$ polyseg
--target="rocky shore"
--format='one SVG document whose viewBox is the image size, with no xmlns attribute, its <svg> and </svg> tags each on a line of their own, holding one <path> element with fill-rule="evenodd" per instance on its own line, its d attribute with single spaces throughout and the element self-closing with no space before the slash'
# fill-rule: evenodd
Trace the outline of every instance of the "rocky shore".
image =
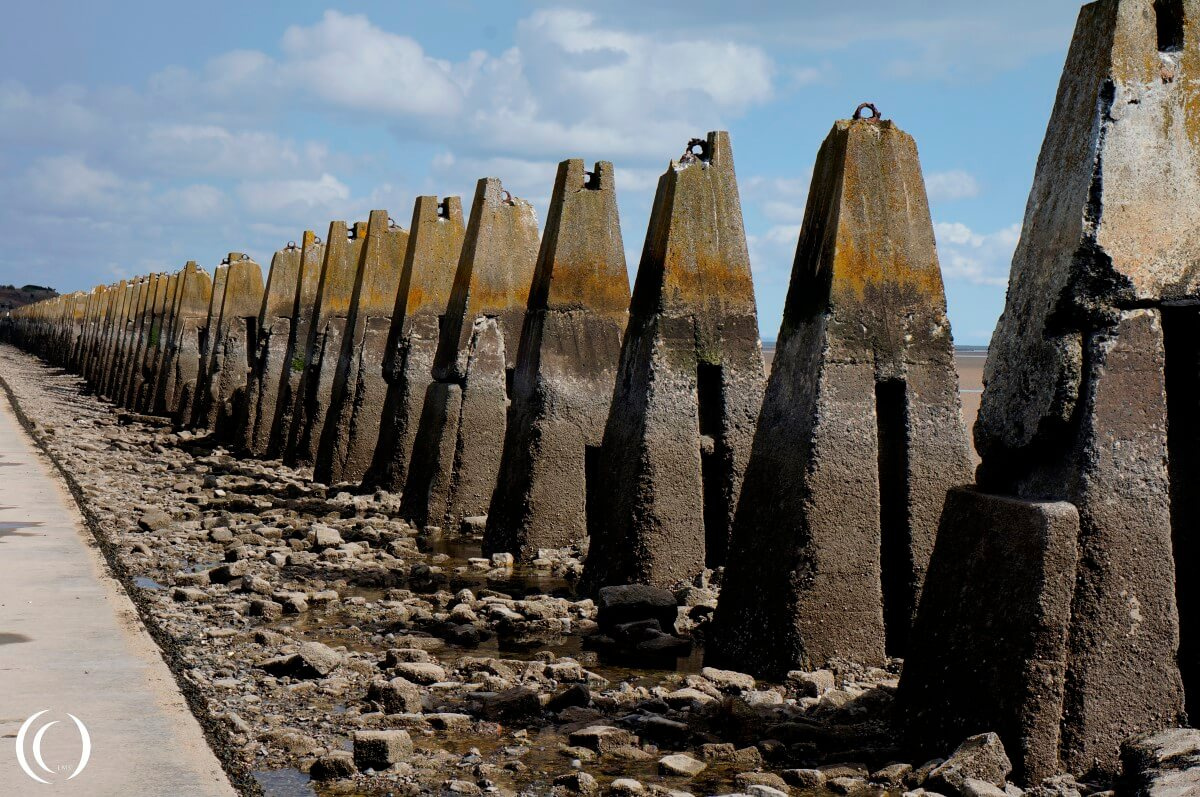
<svg viewBox="0 0 1200 797">
<path fill-rule="evenodd" d="M 116 574 L 133 597 L 231 775 L 246 793 L 346 795 L 745 794 L 878 794 L 1015 795 L 1023 792 L 1005 781 L 1012 768 L 996 736 L 976 736 L 934 761 L 908 761 L 889 720 L 901 661 L 880 670 L 835 662 L 816 672 L 791 672 L 783 683 L 763 683 L 746 674 L 702 667 L 704 640 L 719 591 L 719 572 L 669 590 L 610 586 L 595 601 L 576 593 L 585 550 L 546 550 L 527 567 L 515 567 L 509 555 L 480 556 L 485 518 L 469 518 L 460 529 L 415 529 L 397 517 L 398 497 L 391 493 L 359 494 L 314 483 L 309 472 L 232 456 L 187 432 L 175 433 L 154 418 L 126 414 L 88 393 L 82 380 L 5 344 L 0 349 L 0 374 L 31 432 L 68 478 Z M 1102 794 L 1112 786 L 1059 778 L 1024 793 L 1042 797 Z"/>
</svg>

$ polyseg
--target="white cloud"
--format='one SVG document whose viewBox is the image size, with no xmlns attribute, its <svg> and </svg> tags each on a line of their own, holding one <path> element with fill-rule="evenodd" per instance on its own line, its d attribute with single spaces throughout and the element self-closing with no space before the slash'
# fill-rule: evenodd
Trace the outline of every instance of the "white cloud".
<svg viewBox="0 0 1200 797">
<path fill-rule="evenodd" d="M 237 193 L 246 209 L 252 213 L 261 214 L 296 212 L 305 212 L 317 209 L 328 209 L 333 214 L 347 204 L 351 194 L 349 187 L 331 174 L 326 173 L 315 179 L 290 179 L 242 182 L 237 188 Z"/>
<path fill-rule="evenodd" d="M 168 190 L 162 196 L 162 203 L 180 217 L 191 219 L 204 219 L 217 215 L 225 205 L 225 197 L 222 191 L 212 185 L 196 184 Z"/>
<path fill-rule="evenodd" d="M 975 197 L 980 193 L 980 186 L 974 176 L 964 170 L 953 170 L 944 172 L 932 173 L 926 177 L 926 185 L 930 201 L 950 201 Z"/>
<path fill-rule="evenodd" d="M 78 153 L 39 158 L 30 165 L 26 177 L 32 197 L 53 207 L 78 210 L 91 210 L 117 207 L 126 204 L 131 191 L 135 188 L 113 172 L 88 165 Z"/>
<path fill-rule="evenodd" d="M 328 154 L 326 147 L 314 141 L 302 144 L 282 139 L 273 133 L 257 130 L 232 131 L 222 126 L 207 124 L 154 124 L 147 130 L 145 144 L 141 151 L 142 157 L 158 168 L 174 174 L 205 174 L 233 176 L 321 171 Z"/>
<path fill-rule="evenodd" d="M 946 280 L 958 280 L 975 284 L 998 286 L 1006 286 L 1013 253 L 1021 233 L 1021 224 L 1015 224 L 992 233 L 982 234 L 959 222 L 945 223 L 936 221 L 934 228 L 938 244 L 938 251 L 941 267 Z"/>
</svg>

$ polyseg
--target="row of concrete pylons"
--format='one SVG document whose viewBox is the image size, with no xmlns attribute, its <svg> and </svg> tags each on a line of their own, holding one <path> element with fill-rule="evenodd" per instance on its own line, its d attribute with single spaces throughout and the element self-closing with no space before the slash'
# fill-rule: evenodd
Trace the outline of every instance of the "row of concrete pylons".
<svg viewBox="0 0 1200 797">
<path fill-rule="evenodd" d="M 897 704 L 908 744 L 941 753 L 971 733 L 997 731 L 1026 782 L 1066 769 L 1079 775 L 1114 773 L 1124 738 L 1186 720 L 1185 702 L 1200 705 L 1200 588 L 1189 576 L 1200 555 L 1200 108 L 1200 0 L 1100 0 L 1082 8 L 1035 177 L 1002 317 L 990 347 L 976 441 L 982 463 L 973 480 L 927 198 L 913 139 L 876 115 L 837 122 L 818 153 L 772 369 L 765 379 L 750 267 L 728 137 L 721 132 L 693 142 L 660 180 L 634 289 L 629 293 L 610 164 L 562 163 L 541 242 L 530 206 L 483 179 L 465 229 L 457 199 L 420 198 L 407 232 L 376 211 L 365 225 L 332 224 L 325 244 L 311 235 L 275 255 L 265 291 L 257 265 L 235 253 L 210 276 L 195 266 L 24 307 L 6 323 L 12 339 L 85 376 L 98 392 L 130 408 L 167 415 L 254 455 L 314 466 L 317 480 L 402 491 L 403 514 L 426 527 L 486 514 L 485 549 L 529 561 L 540 549 L 587 541 L 586 588 L 631 582 L 670 587 L 724 565 L 722 590 L 705 652 L 710 664 L 771 675 L 841 659 L 876 665 L 905 656 Z"/>
</svg>

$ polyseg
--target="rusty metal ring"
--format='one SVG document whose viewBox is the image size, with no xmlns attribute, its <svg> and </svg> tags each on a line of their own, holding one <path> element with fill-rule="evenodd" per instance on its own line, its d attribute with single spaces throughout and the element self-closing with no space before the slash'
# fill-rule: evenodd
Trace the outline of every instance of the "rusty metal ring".
<svg viewBox="0 0 1200 797">
<path fill-rule="evenodd" d="M 229 265 L 230 263 L 230 258 L 226 257 L 221 260 L 220 266 L 221 265 Z"/>
<path fill-rule="evenodd" d="M 395 229 L 399 227 L 399 226 L 393 218 L 389 216 L 388 221 L 389 229 Z"/>
<path fill-rule="evenodd" d="M 857 107 L 852 117 L 855 120 L 860 120 L 865 118 L 870 121 L 875 121 L 881 119 L 881 115 L 875 104 L 867 102 L 863 102 Z M 869 117 L 863 117 L 861 113 L 865 110 L 869 110 L 873 114 Z"/>
<path fill-rule="evenodd" d="M 313 241 L 315 244 L 319 244 L 323 243 L 322 239 L 318 236 L 313 235 Z"/>
<path fill-rule="evenodd" d="M 293 241 L 289 241 L 287 245 L 287 249 L 291 250 L 297 248 L 297 244 L 294 240 Z"/>
<path fill-rule="evenodd" d="M 500 195 L 501 201 L 511 205 L 515 204 L 513 196 L 509 191 L 505 189 L 501 189 Z"/>
</svg>

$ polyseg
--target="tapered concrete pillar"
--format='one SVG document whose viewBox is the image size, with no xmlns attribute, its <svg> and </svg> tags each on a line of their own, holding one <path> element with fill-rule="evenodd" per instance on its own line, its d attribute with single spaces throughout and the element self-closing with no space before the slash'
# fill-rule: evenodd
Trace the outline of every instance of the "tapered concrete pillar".
<svg viewBox="0 0 1200 797">
<path fill-rule="evenodd" d="M 428 389 L 403 495 L 401 512 L 418 523 L 454 527 L 460 518 L 485 514 L 498 473 L 506 424 L 510 368 L 514 368 L 523 317 L 537 257 L 538 241 L 537 219 L 531 204 L 508 194 L 497 179 L 486 178 L 479 181 L 433 367 L 434 382 Z"/>
<path fill-rule="evenodd" d="M 180 405 L 181 425 L 191 427 L 208 427 L 204 417 L 205 405 L 205 396 L 209 395 L 216 351 L 215 342 L 218 336 L 218 329 L 222 306 L 225 299 L 229 264 L 225 261 L 214 269 L 206 317 L 199 340 L 199 365 L 194 383 L 184 383 L 184 391 Z"/>
<path fill-rule="evenodd" d="M 1010 277 L 1006 305 L 989 349 L 982 403 L 975 431 L 980 492 L 1027 501 L 1065 501 L 1079 510 L 1078 562 L 1063 575 L 1059 560 L 1041 556 L 1035 564 L 1072 585 L 1071 614 L 1055 616 L 1065 645 L 1046 657 L 1066 662 L 1063 675 L 1029 677 L 985 688 L 1006 690 L 988 703 L 1004 701 L 1010 716 L 1038 717 L 1003 740 L 1015 759 L 1038 751 L 1028 739 L 1057 737 L 1060 762 L 1070 773 L 1109 776 L 1119 771 L 1119 745 L 1134 734 L 1173 725 L 1183 717 L 1184 699 L 1200 704 L 1200 596 L 1190 575 L 1200 557 L 1196 496 L 1197 406 L 1200 401 L 1200 240 L 1200 110 L 1194 101 L 1200 74 L 1200 2 L 1102 0 L 1082 8 L 1044 143 Z M 965 695 L 930 705 L 921 686 L 935 677 L 964 680 L 978 667 L 975 655 L 943 655 L 925 618 L 947 610 L 934 596 L 951 594 L 928 580 L 898 697 L 915 747 L 943 747 L 945 728 L 969 729 L 994 720 Z M 947 516 L 936 547 L 971 532 L 965 527 L 993 498 L 984 494 L 972 506 Z M 964 619 L 960 639 L 987 633 L 983 613 Z M 1034 711 L 1048 689 L 1061 691 L 1061 712 Z M 1018 568 L 995 561 L 992 577 L 1020 579 Z M 968 546 L 955 564 L 961 570 L 980 549 Z M 1028 777 L 1057 768 L 1052 760 Z"/>
<path fill-rule="evenodd" d="M 274 458 L 282 455 L 290 436 L 299 401 L 302 378 L 305 371 L 306 352 L 316 309 L 317 297 L 325 260 L 325 244 L 311 231 L 305 231 L 302 241 L 297 287 L 292 312 L 292 317 L 283 358 L 284 374 L 280 381 L 278 394 L 275 400 L 276 409 L 268 438 L 267 447 L 262 456 Z"/>
<path fill-rule="evenodd" d="M 104 372 L 97 390 L 99 395 L 109 398 L 113 395 L 115 385 L 119 383 L 125 354 L 125 346 L 133 321 L 138 298 L 142 288 L 142 278 L 138 278 L 125 284 L 117 313 L 113 322 Z"/>
<path fill-rule="evenodd" d="M 151 332 L 151 345 L 148 349 L 146 363 L 146 378 L 137 400 L 137 410 L 148 414 L 155 412 L 155 398 L 164 375 L 164 364 L 177 306 L 178 294 L 180 283 L 179 272 L 168 275 L 163 298 L 162 312 Z"/>
<path fill-rule="evenodd" d="M 177 308 L 164 363 L 164 375 L 156 401 L 157 412 L 176 419 L 177 426 L 190 416 L 188 411 L 201 370 L 202 348 L 215 281 L 193 261 L 188 261 L 180 272 Z M 223 268 L 217 268 L 217 274 L 223 275 Z"/>
<path fill-rule="evenodd" d="M 145 307 L 143 311 L 131 366 L 131 374 L 125 388 L 122 403 L 127 409 L 138 410 L 139 400 L 150 377 L 150 370 L 160 342 L 161 328 L 170 276 L 163 273 L 151 275 L 147 295 Z"/>
<path fill-rule="evenodd" d="M 235 436 L 237 445 L 252 456 L 261 457 L 266 453 L 274 425 L 281 382 L 286 379 L 289 368 L 287 354 L 299 281 L 302 248 L 291 242 L 273 255 L 257 323 L 258 336 L 254 344 L 253 367 L 246 386 L 246 409 Z"/>
<path fill-rule="evenodd" d="M 314 479 L 328 484 L 361 480 L 370 464 L 379 440 L 379 432 L 388 386 L 383 375 L 383 363 L 409 237 L 409 232 L 393 224 L 385 210 L 371 211 L 354 289 L 331 395 L 329 414 L 321 438 L 314 470 Z"/>
<path fill-rule="evenodd" d="M 945 297 L 925 188 L 914 140 L 888 120 L 866 118 L 836 122 L 818 154 L 777 346 L 734 524 L 732 542 L 707 661 L 776 676 L 793 669 L 817 669 L 834 657 L 876 666 L 903 654 L 947 490 L 973 480 L 970 450 L 962 418 Z"/>
<path fill-rule="evenodd" d="M 230 439 L 237 427 L 239 415 L 244 409 L 244 396 L 246 381 L 252 366 L 253 343 L 257 341 L 257 323 L 263 299 L 264 288 L 260 266 L 243 253 L 230 253 L 225 285 L 225 294 L 213 344 L 212 368 L 208 380 L 208 392 L 205 398 L 203 425 L 222 440 Z"/>
<path fill-rule="evenodd" d="M 440 202 L 433 195 L 416 199 L 405 258 L 383 362 L 383 375 L 388 384 L 379 437 L 371 467 L 364 479 L 364 486 L 398 492 L 404 487 L 426 392 L 432 381 L 432 369 L 438 343 L 440 320 L 449 300 L 465 234 L 460 197 L 447 197 Z"/>
<path fill-rule="evenodd" d="M 97 349 L 99 345 L 99 339 L 104 326 L 113 286 L 109 285 L 99 285 L 93 291 L 92 306 L 82 348 L 82 356 L 79 365 L 79 373 L 89 382 L 93 377 L 93 367 L 97 357 Z"/>
<path fill-rule="evenodd" d="M 630 290 L 617 207 L 612 163 L 598 162 L 592 172 L 585 172 L 582 159 L 560 162 L 520 341 L 499 478 L 491 499 L 484 542 L 484 553 L 510 552 L 523 561 L 532 561 L 540 548 L 559 548 L 584 540 L 587 534 L 587 502 L 589 470 L 595 466 L 606 423 L 628 312 Z"/>
<path fill-rule="evenodd" d="M 596 479 L 595 503 L 601 510 L 589 514 L 590 549 L 584 578 L 591 589 L 610 584 L 637 583 L 668 586 L 695 578 L 707 566 L 722 565 L 763 390 L 764 372 L 751 273 L 729 138 L 723 131 L 690 143 L 684 157 L 671 164 L 660 179 L 636 281 Z"/>
<path fill-rule="evenodd" d="M 293 465 L 306 465 L 315 463 L 319 443 L 327 418 L 332 391 L 366 232 L 366 223 L 360 222 L 348 229 L 345 222 L 331 222 L 313 317 L 305 349 L 305 363 L 284 462 Z"/>
</svg>

